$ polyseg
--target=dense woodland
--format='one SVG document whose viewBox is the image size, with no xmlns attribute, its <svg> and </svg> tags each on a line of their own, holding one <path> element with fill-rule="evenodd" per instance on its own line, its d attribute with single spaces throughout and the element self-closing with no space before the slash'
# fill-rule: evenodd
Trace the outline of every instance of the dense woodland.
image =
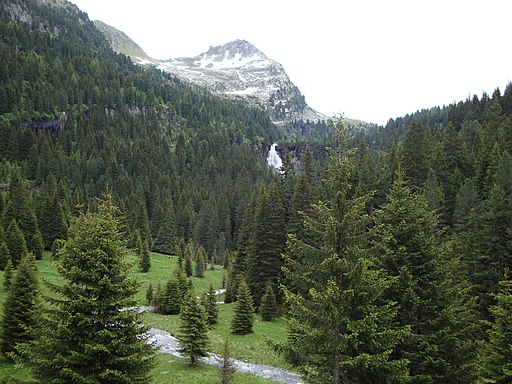
<svg viewBox="0 0 512 384">
<path fill-rule="evenodd" d="M 73 269 L 127 245 L 142 255 L 141 270 L 151 269 L 149 250 L 178 256 L 180 268 L 173 273 L 167 285 L 148 292 L 148 298 L 162 314 L 180 313 L 189 320 L 182 329 L 183 352 L 194 360 L 205 353 L 206 344 L 191 347 L 215 322 L 213 294 L 197 300 L 186 276 L 201 275 L 209 262 L 226 268 L 226 302 L 237 301 L 237 312 L 231 328 L 235 334 L 249 334 L 255 309 L 267 320 L 283 315 L 288 321 L 288 340 L 273 345 L 310 383 L 512 383 L 512 288 L 509 273 L 512 251 L 512 86 L 450 105 L 423 110 L 370 129 L 347 130 L 340 124 L 308 124 L 308 138 L 299 140 L 286 130 L 297 127 L 303 131 L 306 123 L 294 122 L 285 130 L 277 128 L 262 111 L 219 98 L 157 70 L 138 68 L 125 56 L 114 53 L 86 15 L 70 4 L 1 0 L 0 11 L 0 269 L 9 275 L 12 292 L 2 312 L 1 351 L 6 357 L 23 360 L 34 349 L 34 375 L 42 381 L 67 382 L 53 371 L 55 362 L 43 352 L 59 347 L 51 337 L 68 337 L 55 331 L 37 342 L 41 324 L 34 320 L 43 309 L 30 307 L 34 290 L 34 261 L 50 250 L 62 260 L 61 274 L 71 282 L 55 290 L 70 301 L 48 316 L 50 326 L 80 306 L 95 303 L 75 303 L 74 283 L 87 285 L 93 277 L 76 276 Z M 293 139 L 301 150 L 283 155 L 283 169 L 276 173 L 266 167 L 265 152 L 273 141 Z M 121 264 L 113 263 L 115 286 L 129 297 L 134 289 Z M 99 367 L 96 382 L 147 382 L 147 371 L 135 370 L 129 379 L 124 376 L 102 377 Z M 120 297 L 110 304 L 116 311 L 132 303 Z M 150 353 L 140 347 L 133 355 L 151 363 Z M 103 252 L 92 253 L 91 247 L 102 247 L 102 236 L 111 240 Z M 110 321 L 139 321 L 128 314 Z M 26 323 L 12 322 L 17 309 Z M 203 315 L 205 322 L 190 325 Z M 118 238 L 118 225 L 126 235 Z M 310 133 L 317 128 L 318 140 Z"/>
</svg>

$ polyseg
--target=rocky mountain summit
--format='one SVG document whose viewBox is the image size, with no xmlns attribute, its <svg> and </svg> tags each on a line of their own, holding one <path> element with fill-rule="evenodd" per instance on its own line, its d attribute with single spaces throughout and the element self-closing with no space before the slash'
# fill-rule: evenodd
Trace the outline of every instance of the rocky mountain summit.
<svg viewBox="0 0 512 384">
<path fill-rule="evenodd" d="M 245 40 L 235 40 L 224 45 L 212 47 L 207 51 L 191 58 L 183 57 L 166 60 L 159 60 L 148 57 L 140 47 L 129 39 L 125 34 L 101 22 L 95 21 L 96 26 L 104 33 L 114 49 L 131 57 L 134 62 L 140 65 L 151 65 L 178 77 L 199 85 L 204 86 L 216 94 L 239 100 L 248 104 L 260 106 L 266 110 L 273 121 L 279 123 L 295 120 L 309 120 L 314 121 L 323 120 L 327 117 L 309 107 L 299 89 L 292 83 L 281 64 L 269 58 L 254 46 Z"/>
</svg>

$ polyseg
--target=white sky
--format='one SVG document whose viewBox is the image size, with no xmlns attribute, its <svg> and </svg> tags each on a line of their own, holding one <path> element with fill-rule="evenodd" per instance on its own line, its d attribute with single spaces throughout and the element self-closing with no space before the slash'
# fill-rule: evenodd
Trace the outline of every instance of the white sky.
<svg viewBox="0 0 512 384">
<path fill-rule="evenodd" d="M 490 95 L 498 86 L 502 92 L 512 77 L 512 34 L 511 29 L 512 1 L 508 0 L 304 0 L 260 0 L 256 1 L 214 0 L 70 0 L 94 20 L 98 19 L 126 33 L 152 57 L 159 59 L 195 56 L 208 50 L 210 46 L 222 45 L 236 39 L 246 39 L 270 58 L 282 64 L 294 84 L 298 86 L 310 106 L 327 115 L 343 113 L 347 117 L 383 124 L 388 120 L 424 108 L 446 105 L 486 91 Z"/>
</svg>

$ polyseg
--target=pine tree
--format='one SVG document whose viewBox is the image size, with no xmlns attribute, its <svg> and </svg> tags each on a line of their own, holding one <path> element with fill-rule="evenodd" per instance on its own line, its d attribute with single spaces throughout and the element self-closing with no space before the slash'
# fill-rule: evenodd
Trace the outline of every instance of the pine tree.
<svg viewBox="0 0 512 384">
<path fill-rule="evenodd" d="M 215 291 L 211 283 L 208 291 L 204 292 L 201 298 L 201 303 L 205 310 L 207 318 L 207 323 L 210 328 L 217 323 L 218 315 L 218 309 L 216 304 L 216 300 Z"/>
<path fill-rule="evenodd" d="M 153 285 L 150 283 L 147 289 L 146 294 L 146 300 L 148 304 L 148 305 L 152 305 L 153 303 L 154 298 L 155 294 L 154 292 Z"/>
<path fill-rule="evenodd" d="M 13 219 L 9 225 L 6 232 L 6 242 L 11 258 L 12 264 L 15 269 L 23 256 L 23 255 L 27 253 L 27 248 L 25 238 L 22 231 L 19 228 L 17 222 Z"/>
<path fill-rule="evenodd" d="M 7 244 L 5 240 L 1 240 L 0 243 L 0 270 L 5 270 L 7 263 L 11 258 L 9 250 Z"/>
<path fill-rule="evenodd" d="M 205 311 L 196 298 L 193 289 L 187 295 L 183 304 L 180 317 L 181 323 L 178 336 L 180 347 L 179 352 L 186 356 L 190 357 L 190 365 L 195 367 L 198 358 L 207 356 L 209 344 L 208 335 L 208 329 Z"/>
<path fill-rule="evenodd" d="M 371 232 L 373 247 L 372 251 L 381 266 L 394 281 L 385 291 L 384 298 L 398 303 L 397 320 L 401 326 L 410 326 L 412 335 L 394 348 L 393 356 L 398 359 L 405 358 L 410 360 L 409 368 L 413 383 L 433 383 L 470 382 L 474 377 L 474 359 L 467 347 L 475 336 L 473 326 L 476 320 L 472 311 L 473 304 L 469 297 L 470 287 L 467 281 L 465 265 L 456 260 L 454 252 L 443 249 L 440 245 L 437 231 L 438 223 L 434 214 L 428 207 L 428 203 L 424 196 L 413 193 L 412 189 L 404 179 L 399 172 L 387 196 L 387 201 L 374 215 L 374 226 Z"/>
<path fill-rule="evenodd" d="M 37 271 L 34 258 L 32 254 L 25 254 L 22 258 L 15 274 L 5 302 L 1 324 L 1 351 L 7 358 L 11 359 L 23 353 L 23 348 L 28 347 L 30 343 L 36 339 L 40 331 L 41 302 Z"/>
<path fill-rule="evenodd" d="M 493 319 L 487 332 L 489 338 L 487 344 L 485 345 L 482 364 L 483 376 L 487 382 L 491 383 L 504 384 L 512 382 L 512 282 L 510 279 L 509 269 L 506 267 L 503 279 L 500 283 L 500 290 L 495 296 L 496 304 L 489 309 Z"/>
<path fill-rule="evenodd" d="M 367 220 L 365 209 L 367 195 L 352 199 L 350 195 L 351 187 L 349 183 L 353 169 L 352 153 L 341 147 L 331 153 L 331 160 L 326 173 L 330 193 L 328 201 L 314 205 L 306 218 L 307 241 L 291 235 L 285 255 L 285 275 L 292 289 L 284 288 L 286 302 L 289 308 L 288 329 L 288 338 L 286 342 L 276 344 L 275 348 L 300 370 L 306 381 L 317 383 L 398 383 L 407 381 L 406 360 L 392 360 L 391 351 L 407 334 L 407 328 L 399 326 L 394 322 L 397 310 L 393 303 L 383 298 L 383 291 L 391 284 L 384 274 L 375 266 L 366 249 L 365 227 Z"/>
<path fill-rule="evenodd" d="M 231 322 L 231 329 L 233 333 L 241 335 L 249 334 L 253 332 L 254 314 L 254 307 L 250 291 L 244 278 L 241 276 L 238 286 L 237 297 L 237 301 L 235 304 L 235 310 L 233 318 Z"/>
<path fill-rule="evenodd" d="M 219 367 L 220 373 L 220 384 L 229 384 L 233 379 L 234 374 L 236 371 L 236 367 L 232 361 L 230 357 L 231 352 L 229 342 L 228 340 L 224 340 L 222 344 L 222 351 L 219 357 L 216 358 Z"/>
<path fill-rule="evenodd" d="M 195 276 L 199 278 L 203 278 L 206 267 L 206 256 L 205 249 L 201 246 L 199 246 L 199 247 L 196 254 Z"/>
<path fill-rule="evenodd" d="M 68 239 L 60 252 L 57 270 L 64 283 L 52 287 L 60 296 L 60 300 L 50 300 L 54 304 L 48 311 L 41 337 L 31 351 L 30 363 L 34 376 L 42 382 L 63 383 L 77 382 L 106 383 L 149 383 L 154 351 L 148 343 L 147 328 L 141 322 L 141 315 L 135 310 L 125 309 L 135 306 L 134 296 L 138 289 L 138 284 L 129 276 L 130 268 L 123 251 L 123 237 L 116 207 L 111 203 L 111 198 L 108 194 L 99 204 L 97 212 L 81 212 L 71 225 Z"/>
<path fill-rule="evenodd" d="M 13 172 L 9 188 L 9 199 L 6 207 L 4 211 L 4 215 L 3 219 L 4 227 L 7 227 L 11 222 L 14 219 L 25 238 L 26 244 L 28 251 L 32 252 L 37 259 L 41 259 L 44 248 L 43 238 L 39 229 L 35 213 L 32 207 L 32 202 L 28 191 L 24 185 L 18 170 Z"/>
<path fill-rule="evenodd" d="M 12 278 L 14 274 L 14 270 L 15 270 L 11 259 L 8 259 L 4 272 L 4 281 L 3 286 L 4 284 L 4 288 L 7 292 L 10 288 L 12 283 Z"/>
<path fill-rule="evenodd" d="M 263 321 L 271 321 L 278 316 L 278 306 L 275 294 L 271 284 L 267 283 L 263 297 L 262 295 L 261 303 L 259 309 L 259 313 L 261 314 Z"/>
<path fill-rule="evenodd" d="M 151 258 L 148 243 L 146 239 L 144 242 L 143 240 L 141 252 L 139 255 L 140 259 L 139 262 L 139 266 L 142 272 L 146 273 L 150 271 L 151 265 Z"/>
<path fill-rule="evenodd" d="M 172 315 L 179 314 L 182 303 L 184 293 L 186 292 L 180 286 L 180 284 L 175 275 L 171 277 L 167 283 L 165 289 L 160 298 L 159 302 L 158 312 L 165 315 Z"/>
<path fill-rule="evenodd" d="M 190 248 L 190 244 L 185 247 L 184 260 L 184 271 L 187 277 L 191 277 L 193 273 L 192 260 L 192 252 Z"/>
<path fill-rule="evenodd" d="M 44 243 L 45 249 L 49 250 L 56 239 L 65 239 L 67 236 L 67 224 L 63 208 L 59 196 L 57 188 L 57 182 L 53 174 L 50 174 L 41 188 L 41 196 L 42 202 L 37 217 L 39 226 Z"/>
</svg>

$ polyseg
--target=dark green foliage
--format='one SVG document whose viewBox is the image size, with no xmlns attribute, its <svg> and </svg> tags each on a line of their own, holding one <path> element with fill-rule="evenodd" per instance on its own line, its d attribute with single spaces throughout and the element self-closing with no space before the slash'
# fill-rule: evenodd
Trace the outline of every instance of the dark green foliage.
<svg viewBox="0 0 512 384">
<path fill-rule="evenodd" d="M 145 240 L 144 241 L 140 250 L 139 257 L 140 257 L 139 262 L 139 266 L 141 271 L 145 273 L 149 272 L 149 271 L 151 267 L 151 259 L 148 242 L 149 241 Z"/>
<path fill-rule="evenodd" d="M 235 371 L 236 373 L 236 368 L 230 357 L 231 352 L 228 340 L 224 340 L 222 344 L 222 351 L 219 357 L 216 357 L 220 372 L 220 384 L 228 384 L 232 382 Z"/>
<path fill-rule="evenodd" d="M 185 248 L 184 261 L 184 270 L 185 274 L 187 277 L 191 277 L 193 273 L 192 258 L 192 252 L 189 245 L 188 244 Z"/>
<path fill-rule="evenodd" d="M 27 252 L 27 248 L 25 238 L 22 231 L 19 228 L 16 221 L 13 219 L 9 225 L 6 232 L 6 242 L 9 252 L 13 266 L 16 268 L 21 259 Z"/>
<path fill-rule="evenodd" d="M 41 258 L 44 247 L 43 240 L 40 232 L 30 196 L 27 189 L 23 184 L 23 181 L 18 171 L 14 171 L 9 186 L 9 197 L 7 205 L 4 212 L 3 222 L 5 227 L 11 224 L 12 220 L 15 220 L 19 228 L 23 233 L 26 243 L 27 250 L 33 253 L 37 260 Z M 10 254 L 14 257 L 13 253 Z"/>
<path fill-rule="evenodd" d="M 208 329 L 205 311 L 201 304 L 198 301 L 192 289 L 185 297 L 180 316 L 181 322 L 178 337 L 180 344 L 179 352 L 190 358 L 190 365 L 195 367 L 198 358 L 207 356 L 209 346 L 208 333 Z"/>
<path fill-rule="evenodd" d="M 201 304 L 205 310 L 207 322 L 208 326 L 211 327 L 217 323 L 218 315 L 218 309 L 216 303 L 216 298 L 215 291 L 212 284 L 210 284 L 209 290 L 203 293 L 201 297 Z"/>
<path fill-rule="evenodd" d="M 261 316 L 264 321 L 270 321 L 278 316 L 278 306 L 275 294 L 271 284 L 267 283 L 264 293 L 262 297 L 261 302 L 259 309 Z"/>
<path fill-rule="evenodd" d="M 466 264 L 460 263 L 452 251 L 443 251 L 436 232 L 437 224 L 436 216 L 428 207 L 428 203 L 422 195 L 414 194 L 400 173 L 393 184 L 386 202 L 374 217 L 375 225 L 372 230 L 373 252 L 378 259 L 381 267 L 393 278 L 393 282 L 384 293 L 384 297 L 398 303 L 397 320 L 401 326 L 411 326 L 411 336 L 395 348 L 394 354 L 395 358 L 406 358 L 410 360 L 409 367 L 413 382 L 430 383 L 472 382 L 474 378 L 474 357 L 471 351 L 471 340 L 475 337 L 473 305 L 469 295 L 470 289 L 467 280 Z"/>
<path fill-rule="evenodd" d="M 231 329 L 234 334 L 245 335 L 253 332 L 254 314 L 254 309 L 252 297 L 244 278 L 240 278 L 237 293 L 237 300 L 235 304 L 235 310 L 233 318 L 231 322 Z"/>
<path fill-rule="evenodd" d="M 350 179 L 353 168 L 350 153 L 340 148 L 332 153 L 332 159 L 327 171 L 328 183 L 332 196 L 327 202 L 314 205 L 311 212 L 306 217 L 306 230 L 309 235 L 307 241 L 291 235 L 285 257 L 285 273 L 289 288 L 284 289 L 286 302 L 289 307 L 288 338 L 286 342 L 275 345 L 276 349 L 298 368 L 308 382 L 317 383 L 399 383 L 408 381 L 407 363 L 405 359 L 393 360 L 391 353 L 393 349 L 408 333 L 408 328 L 395 322 L 397 307 L 390 301 L 385 299 L 383 295 L 391 282 L 368 255 L 365 239 L 365 225 L 367 218 L 365 211 L 367 196 L 350 199 Z"/>
<path fill-rule="evenodd" d="M 0 243 L 0 270 L 2 270 L 3 271 L 6 267 L 7 263 L 11 258 L 9 250 L 7 244 L 3 239 Z"/>
<path fill-rule="evenodd" d="M 158 312 L 165 315 L 172 315 L 179 314 L 181 307 L 184 295 L 186 291 L 181 287 L 180 288 L 180 283 L 175 276 L 172 276 L 167 283 L 165 289 L 159 299 Z"/>
<path fill-rule="evenodd" d="M 41 188 L 41 197 L 42 201 L 37 215 L 39 227 L 43 238 L 45 249 L 49 250 L 56 239 L 66 239 L 67 235 L 67 224 L 62 206 L 60 201 L 60 197 L 58 193 L 56 180 L 53 174 L 50 174 Z"/>
<path fill-rule="evenodd" d="M 512 283 L 510 279 L 508 267 L 505 271 L 503 279 L 500 283 L 500 290 L 495 296 L 496 304 L 489 309 L 492 317 L 492 322 L 488 331 L 488 340 L 484 349 L 482 365 L 483 373 L 486 382 L 504 384 L 512 382 Z"/>
<path fill-rule="evenodd" d="M 7 262 L 4 272 L 4 280 L 3 285 L 5 290 L 7 291 L 10 289 L 12 282 L 13 275 L 15 270 L 11 260 L 10 258 Z"/>
<path fill-rule="evenodd" d="M 286 240 L 285 211 L 281 191 L 277 182 L 272 182 L 267 191 L 261 190 L 256 202 L 253 231 L 250 242 L 247 263 L 247 281 L 251 290 L 256 307 L 258 307 L 265 288 L 265 283 L 270 282 L 276 285 L 281 276 L 281 268 L 283 264 L 282 253 L 284 249 Z"/>
<path fill-rule="evenodd" d="M 150 283 L 146 291 L 146 300 L 148 304 L 148 305 L 152 305 L 154 300 L 155 294 L 153 287 L 154 286 Z"/>
<path fill-rule="evenodd" d="M 196 257 L 195 274 L 196 277 L 203 278 L 206 267 L 206 260 L 207 258 L 205 250 L 202 246 L 199 246 L 196 253 Z"/>
<path fill-rule="evenodd" d="M 37 269 L 34 258 L 32 254 L 25 254 L 19 263 L 18 268 L 12 280 L 11 285 L 6 299 L 4 303 L 3 312 L 1 323 L 1 334 L 0 338 L 2 354 L 10 360 L 23 353 L 24 347 L 30 349 L 29 345 L 38 337 L 40 331 L 41 315 L 41 302 Z"/>
<path fill-rule="evenodd" d="M 108 195 L 98 206 L 98 212 L 81 212 L 71 225 L 68 239 L 60 252 L 57 270 L 64 280 L 63 284 L 52 288 L 61 296 L 60 300 L 50 300 L 52 305 L 47 312 L 41 337 L 30 351 L 30 364 L 35 377 L 42 382 L 63 383 L 77 382 L 118 383 L 149 383 L 154 351 L 147 342 L 147 328 L 141 324 L 141 315 L 135 310 L 126 309 L 135 305 L 134 296 L 139 286 L 129 275 L 129 267 L 123 251 L 123 236 L 117 211 Z"/>
</svg>

